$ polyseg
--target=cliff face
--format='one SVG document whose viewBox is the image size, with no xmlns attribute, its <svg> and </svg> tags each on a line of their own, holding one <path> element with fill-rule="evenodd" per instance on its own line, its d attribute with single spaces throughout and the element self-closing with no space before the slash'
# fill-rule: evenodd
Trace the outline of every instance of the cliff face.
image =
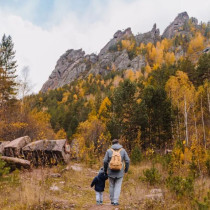
<svg viewBox="0 0 210 210">
<path fill-rule="evenodd" d="M 132 59 L 130 59 L 128 54 L 126 50 L 114 52 L 110 51 L 110 48 L 117 44 L 121 40 L 130 38 L 135 36 L 132 33 L 130 28 L 127 29 L 121 32 L 120 30 L 115 33 L 113 37 L 100 51 L 99 55 L 92 54 L 88 55 L 85 55 L 85 52 L 81 50 L 83 49 L 75 50 L 72 49 L 65 52 L 59 59 L 56 64 L 55 68 L 43 86 L 41 90 L 43 92 L 60 87 L 65 86 L 63 85 L 68 84 L 76 79 L 84 77 L 90 74 L 90 73 L 95 74 L 105 74 L 109 70 L 113 69 L 117 70 L 132 69 L 135 71 L 140 70 L 146 64 L 143 56 L 138 56 Z"/>
<path fill-rule="evenodd" d="M 75 50 L 72 49 L 67 51 L 59 58 L 55 67 L 55 68 L 49 77 L 50 78 L 46 81 L 41 90 L 42 92 L 46 92 L 48 90 L 53 89 L 64 86 L 66 84 L 67 84 L 75 79 L 79 78 L 83 73 L 88 72 L 91 68 L 98 60 L 98 56 L 94 54 L 89 55 L 85 55 L 85 52 L 81 50 L 83 49 Z"/>
<path fill-rule="evenodd" d="M 126 69 L 131 69 L 134 71 L 141 71 L 141 68 L 145 66 L 146 64 L 144 56 L 137 56 L 135 57 L 129 56 L 127 51 L 125 50 L 120 51 L 111 49 L 117 48 L 117 44 L 119 44 L 121 40 L 127 39 L 131 39 L 135 40 L 138 47 L 142 43 L 146 44 L 150 42 L 155 43 L 160 40 L 164 38 L 168 38 L 169 39 L 173 37 L 178 33 L 188 33 L 188 29 L 185 26 L 187 21 L 189 21 L 188 13 L 184 12 L 179 14 L 169 26 L 165 30 L 161 38 L 160 32 L 157 28 L 155 23 L 151 31 L 142 34 L 138 34 L 134 36 L 130 27 L 123 31 L 119 30 L 114 34 L 112 39 L 103 47 L 98 55 L 93 54 L 85 55 L 85 52 L 81 50 L 83 49 L 75 50 L 72 49 L 65 52 L 59 59 L 54 69 L 48 79 L 43 86 L 41 90 L 43 92 L 63 86 L 79 78 L 85 77 L 91 73 L 94 74 L 106 74 L 109 70 L 114 69 L 119 71 Z M 197 25 L 197 19 L 191 18 L 195 25 Z"/>
</svg>

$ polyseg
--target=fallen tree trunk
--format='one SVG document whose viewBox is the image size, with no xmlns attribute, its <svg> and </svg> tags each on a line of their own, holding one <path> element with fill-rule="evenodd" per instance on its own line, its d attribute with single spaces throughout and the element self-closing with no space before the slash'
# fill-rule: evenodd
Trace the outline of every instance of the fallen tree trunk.
<svg viewBox="0 0 210 210">
<path fill-rule="evenodd" d="M 30 168 L 30 161 L 18 158 L 3 156 L 0 157 L 0 158 L 10 164 L 14 164 L 18 167 L 22 167 L 28 169 Z"/>
</svg>

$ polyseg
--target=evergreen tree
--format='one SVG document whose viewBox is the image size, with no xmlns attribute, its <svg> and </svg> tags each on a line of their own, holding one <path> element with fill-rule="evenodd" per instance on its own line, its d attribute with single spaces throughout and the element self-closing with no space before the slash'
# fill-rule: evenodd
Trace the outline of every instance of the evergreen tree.
<svg viewBox="0 0 210 210">
<path fill-rule="evenodd" d="M 202 85 L 203 83 L 206 79 L 209 80 L 210 76 L 210 53 L 206 53 L 204 54 L 203 54 L 200 58 L 198 62 L 198 66 L 195 73 L 196 75 L 196 82 L 197 86 Z"/>
<path fill-rule="evenodd" d="M 170 102 L 167 98 L 166 91 L 162 88 L 156 88 L 152 85 L 148 85 L 144 90 L 142 98 L 142 101 L 136 114 L 136 115 L 139 119 L 138 121 L 141 128 L 141 138 L 143 145 L 143 147 L 147 147 L 150 143 L 158 148 L 164 147 L 165 143 L 167 143 L 171 140 L 172 136 L 171 125 L 172 118 L 171 117 L 171 106 Z"/>
<path fill-rule="evenodd" d="M 119 87 L 116 89 L 114 93 L 113 106 L 114 115 L 115 119 L 111 119 L 117 124 L 116 129 L 118 130 L 118 134 L 120 134 L 124 137 L 125 137 L 128 142 L 127 146 L 131 151 L 132 145 L 132 143 L 135 139 L 137 135 L 137 132 L 139 128 L 137 124 L 136 123 L 135 110 L 137 106 L 135 97 L 136 89 L 136 84 L 127 79 L 122 83 L 121 83 Z"/>
<path fill-rule="evenodd" d="M 2 40 L 0 44 L 0 106 L 2 106 L 16 95 L 16 90 L 17 82 L 16 84 L 15 79 L 17 76 L 15 74 L 17 65 L 16 64 L 15 57 L 14 44 L 13 44 L 11 36 L 9 36 L 3 35 Z"/>
</svg>

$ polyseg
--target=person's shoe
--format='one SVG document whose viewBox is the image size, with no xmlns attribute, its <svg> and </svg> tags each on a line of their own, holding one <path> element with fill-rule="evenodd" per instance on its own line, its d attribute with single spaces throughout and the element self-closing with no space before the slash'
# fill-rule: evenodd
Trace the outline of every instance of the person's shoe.
<svg viewBox="0 0 210 210">
<path fill-rule="evenodd" d="M 96 204 L 99 205 L 100 205 L 100 201 L 97 201 Z"/>
<path fill-rule="evenodd" d="M 114 205 L 114 202 L 111 202 L 111 205 Z"/>
<path fill-rule="evenodd" d="M 119 205 L 119 203 L 115 203 L 112 205 L 117 206 Z"/>
<path fill-rule="evenodd" d="M 103 201 L 100 201 L 100 205 L 103 205 Z"/>
</svg>

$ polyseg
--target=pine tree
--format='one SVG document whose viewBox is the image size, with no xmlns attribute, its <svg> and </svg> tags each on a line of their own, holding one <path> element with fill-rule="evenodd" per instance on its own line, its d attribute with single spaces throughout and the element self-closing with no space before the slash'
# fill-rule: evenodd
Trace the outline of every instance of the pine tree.
<svg viewBox="0 0 210 210">
<path fill-rule="evenodd" d="M 16 90 L 17 82 L 16 84 L 15 79 L 17 76 L 15 74 L 17 65 L 16 64 L 15 57 L 14 44 L 13 44 L 11 36 L 9 36 L 3 35 L 2 40 L 0 44 L 0 106 L 2 106 L 16 95 Z"/>
</svg>

